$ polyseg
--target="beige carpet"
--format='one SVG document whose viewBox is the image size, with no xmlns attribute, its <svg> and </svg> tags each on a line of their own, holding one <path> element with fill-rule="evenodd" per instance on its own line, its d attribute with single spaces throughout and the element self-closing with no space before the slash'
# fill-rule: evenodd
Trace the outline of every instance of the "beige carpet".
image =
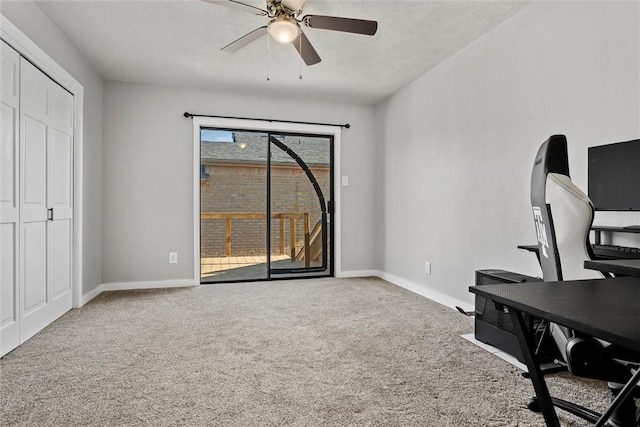
<svg viewBox="0 0 640 427">
<path fill-rule="evenodd" d="M 302 426 L 544 426 L 542 417 L 525 409 L 525 399 L 532 394 L 532 387 L 517 369 L 459 337 L 473 331 L 473 321 L 457 312 L 378 279 L 321 279 L 203 286 L 187 289 L 103 293 L 83 308 L 71 311 L 0 361 L 1 426 L 147 425 Z M 601 383 L 581 381 L 564 374 L 548 378 L 552 391 L 601 409 L 609 395 Z M 584 426 L 585 422 L 561 413 L 562 426 Z"/>
</svg>

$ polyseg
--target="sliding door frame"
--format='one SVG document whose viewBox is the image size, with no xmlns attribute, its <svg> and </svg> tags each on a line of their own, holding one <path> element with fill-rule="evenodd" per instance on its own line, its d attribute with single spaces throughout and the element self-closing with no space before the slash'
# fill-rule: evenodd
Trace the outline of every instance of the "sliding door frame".
<svg viewBox="0 0 640 427">
<path fill-rule="evenodd" d="M 339 126 L 292 123 L 273 121 L 268 122 L 257 120 L 228 118 L 200 117 L 193 117 L 193 233 L 194 265 L 194 281 L 198 286 L 201 280 L 200 237 L 200 132 L 201 128 L 212 128 L 270 132 L 268 133 L 299 134 L 307 134 L 327 136 L 333 137 L 333 183 L 339 183 L 340 170 L 340 142 L 341 130 Z M 331 254 L 334 276 L 339 276 L 341 271 L 340 252 L 341 245 L 340 218 L 340 185 L 334 185 L 332 221 L 333 237 L 333 253 Z"/>
</svg>

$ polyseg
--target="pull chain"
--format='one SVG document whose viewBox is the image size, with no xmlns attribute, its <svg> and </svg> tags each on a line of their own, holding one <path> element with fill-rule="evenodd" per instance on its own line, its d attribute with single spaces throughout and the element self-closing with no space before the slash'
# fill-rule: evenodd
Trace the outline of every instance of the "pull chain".
<svg viewBox="0 0 640 427">
<path fill-rule="evenodd" d="M 300 53 L 299 66 L 299 78 L 301 81 L 303 77 L 302 76 L 302 32 L 300 32 L 299 39 L 299 49 Z"/>
<path fill-rule="evenodd" d="M 265 80 L 270 81 L 270 38 L 271 38 L 267 33 L 267 79 Z"/>
</svg>

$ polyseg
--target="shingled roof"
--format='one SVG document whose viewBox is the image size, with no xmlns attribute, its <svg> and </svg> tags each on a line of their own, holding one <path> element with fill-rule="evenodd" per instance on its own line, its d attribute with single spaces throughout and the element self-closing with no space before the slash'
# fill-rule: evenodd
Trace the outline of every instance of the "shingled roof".
<svg viewBox="0 0 640 427">
<path fill-rule="evenodd" d="M 264 163 L 267 159 L 267 147 L 266 143 L 268 134 L 260 132 L 232 131 L 233 138 L 229 138 L 225 141 L 201 141 L 201 163 Z M 280 135 L 276 137 L 292 150 L 309 166 L 329 166 L 330 158 L 330 137 L 303 136 Z M 273 144 L 271 148 L 272 163 L 283 164 L 296 163 L 291 157 Z"/>
</svg>

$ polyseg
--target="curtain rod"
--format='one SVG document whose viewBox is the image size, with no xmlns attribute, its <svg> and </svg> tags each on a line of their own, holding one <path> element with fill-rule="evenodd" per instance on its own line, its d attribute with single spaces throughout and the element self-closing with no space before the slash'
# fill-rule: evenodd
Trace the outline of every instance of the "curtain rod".
<svg viewBox="0 0 640 427">
<path fill-rule="evenodd" d="M 317 125 L 332 126 L 336 126 L 348 129 L 351 127 L 349 123 L 345 124 L 336 124 L 326 123 L 308 122 L 300 121 L 282 120 L 258 118 L 235 117 L 231 116 L 208 115 L 198 114 L 194 114 L 186 112 L 182 115 L 186 118 L 201 117 L 217 118 L 232 119 L 253 120 L 258 121 L 273 122 L 277 122 L 298 124 Z"/>
</svg>

